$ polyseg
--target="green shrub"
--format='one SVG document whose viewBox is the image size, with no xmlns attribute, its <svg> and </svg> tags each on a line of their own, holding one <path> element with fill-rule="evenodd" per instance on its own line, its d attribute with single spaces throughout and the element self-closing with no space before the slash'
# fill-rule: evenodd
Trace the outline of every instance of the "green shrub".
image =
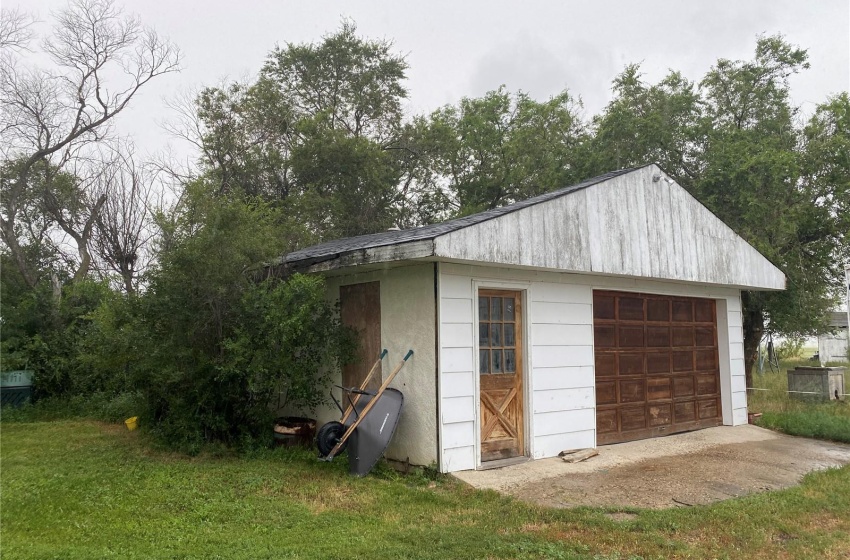
<svg viewBox="0 0 850 560">
<path fill-rule="evenodd" d="M 4 422 L 26 422 L 49 421 L 84 418 L 98 420 L 106 422 L 120 422 L 139 413 L 145 408 L 142 393 L 131 391 L 115 394 L 100 391 L 90 394 L 64 395 L 45 397 L 33 403 L 29 403 L 19 407 L 4 407 L 0 413 L 0 418 Z"/>
<path fill-rule="evenodd" d="M 778 360 L 783 361 L 789 360 L 800 357 L 805 343 L 805 339 L 791 337 L 783 340 L 776 348 L 776 355 Z"/>
<path fill-rule="evenodd" d="M 277 223 L 279 211 L 263 203 L 234 197 L 209 197 L 201 184 L 188 191 L 190 208 L 180 216 L 146 292 L 139 300 L 137 336 L 141 346 L 141 366 L 134 369 L 134 384 L 145 394 L 144 422 L 170 446 L 191 453 L 214 441 L 239 446 L 271 442 L 272 408 L 279 398 L 306 411 L 316 406 L 327 391 L 328 369 L 339 366 L 351 352 L 350 336 L 340 324 L 332 307 L 325 299 L 324 283 L 320 278 L 295 275 L 285 282 L 271 278 L 257 284 L 247 270 L 280 254 L 282 248 Z"/>
<path fill-rule="evenodd" d="M 33 390 L 35 399 L 87 394 L 103 391 L 115 393 L 127 390 L 126 379 L 121 379 L 115 371 L 101 368 L 91 360 L 91 351 L 114 357 L 119 355 L 100 327 L 97 312 L 103 308 L 120 305 L 122 296 L 111 291 L 107 283 L 84 280 L 63 285 L 58 301 L 47 281 L 42 282 L 33 289 L 15 289 L 14 282 L 7 282 L 7 268 L 4 272 L 2 309 L 3 323 L 2 344 L 3 370 L 26 369 L 34 371 Z"/>
</svg>

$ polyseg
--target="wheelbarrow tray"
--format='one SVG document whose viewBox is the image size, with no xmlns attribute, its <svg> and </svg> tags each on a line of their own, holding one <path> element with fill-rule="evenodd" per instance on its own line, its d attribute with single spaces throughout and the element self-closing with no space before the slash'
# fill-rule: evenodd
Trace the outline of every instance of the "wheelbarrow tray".
<svg viewBox="0 0 850 560">
<path fill-rule="evenodd" d="M 388 388 L 377 396 L 365 395 L 355 405 L 355 417 L 359 417 L 363 410 L 372 399 L 378 399 L 355 429 L 349 439 L 348 452 L 350 474 L 360 477 L 367 475 L 383 454 L 388 446 L 397 427 L 404 400 L 403 395 L 398 389 Z"/>
</svg>

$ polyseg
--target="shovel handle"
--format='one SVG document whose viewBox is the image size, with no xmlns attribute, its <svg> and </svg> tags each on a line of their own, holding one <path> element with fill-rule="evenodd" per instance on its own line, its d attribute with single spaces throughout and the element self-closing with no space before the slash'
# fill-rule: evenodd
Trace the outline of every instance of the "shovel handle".
<svg viewBox="0 0 850 560">
<path fill-rule="evenodd" d="M 383 349 L 378 359 L 373 366 L 360 386 L 359 390 L 363 391 L 371 380 L 377 370 L 383 359 L 388 353 L 387 349 Z M 349 400 L 350 404 L 343 413 L 341 420 L 342 425 L 346 422 L 353 411 L 356 404 L 359 401 L 361 394 L 357 394 L 353 400 Z"/>
</svg>

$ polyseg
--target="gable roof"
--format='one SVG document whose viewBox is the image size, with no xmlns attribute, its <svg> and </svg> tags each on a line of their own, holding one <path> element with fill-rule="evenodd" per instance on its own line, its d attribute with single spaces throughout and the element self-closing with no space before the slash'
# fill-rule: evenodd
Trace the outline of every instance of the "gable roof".
<svg viewBox="0 0 850 560">
<path fill-rule="evenodd" d="M 567 187 L 546 193 L 509 205 L 452 220 L 405 230 L 395 230 L 339 239 L 312 246 L 287 254 L 282 261 L 288 264 L 313 264 L 338 257 L 343 253 L 405 243 L 414 241 L 431 240 L 439 236 L 506 215 L 513 212 L 567 195 L 620 175 L 625 174 L 639 168 L 628 168 L 607 173 Z"/>
<path fill-rule="evenodd" d="M 332 241 L 287 254 L 278 264 L 285 272 L 347 270 L 352 267 L 402 261 L 423 260 L 495 265 L 577 273 L 586 273 L 690 282 L 750 289 L 784 290 L 785 275 L 715 215 L 655 165 L 616 171 L 503 207 L 445 222 L 402 231 L 390 231 Z"/>
</svg>

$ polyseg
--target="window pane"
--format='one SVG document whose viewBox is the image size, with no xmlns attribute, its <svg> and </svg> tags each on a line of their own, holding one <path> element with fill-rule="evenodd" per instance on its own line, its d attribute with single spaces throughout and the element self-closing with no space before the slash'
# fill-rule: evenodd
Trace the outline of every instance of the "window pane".
<svg viewBox="0 0 850 560">
<path fill-rule="evenodd" d="M 502 358 L 502 350 L 493 350 L 492 353 L 492 370 L 491 368 L 492 373 L 502 373 L 502 367 L 503 363 Z"/>
<path fill-rule="evenodd" d="M 504 366 L 505 372 L 512 373 L 516 371 L 515 355 L 515 351 L 506 349 L 504 352 L 504 356 L 505 360 Z"/>
<path fill-rule="evenodd" d="M 513 321 L 515 318 L 515 309 L 514 311 L 515 302 L 514 298 L 504 298 L 504 320 L 509 321 Z"/>
<path fill-rule="evenodd" d="M 491 320 L 496 321 L 501 320 L 502 316 L 502 298 L 498 297 L 492 297 L 491 300 Z"/>
<path fill-rule="evenodd" d="M 514 328 L 515 330 L 515 325 L 511 323 L 505 323 L 504 326 L 504 347 L 512 347 L 516 345 L 515 339 L 515 335 Z"/>
<path fill-rule="evenodd" d="M 497 347 L 502 346 L 502 342 L 501 331 L 502 325 L 498 324 L 490 324 L 490 347 Z"/>
<path fill-rule="evenodd" d="M 489 346 L 489 323 L 479 323 L 479 346 L 484 347 Z"/>
<path fill-rule="evenodd" d="M 490 372 L 489 359 L 489 350 L 479 350 L 479 372 L 482 374 L 486 374 Z"/>
<path fill-rule="evenodd" d="M 489 320 L 489 298 L 485 297 L 478 297 L 479 315 L 479 320 Z"/>
</svg>

